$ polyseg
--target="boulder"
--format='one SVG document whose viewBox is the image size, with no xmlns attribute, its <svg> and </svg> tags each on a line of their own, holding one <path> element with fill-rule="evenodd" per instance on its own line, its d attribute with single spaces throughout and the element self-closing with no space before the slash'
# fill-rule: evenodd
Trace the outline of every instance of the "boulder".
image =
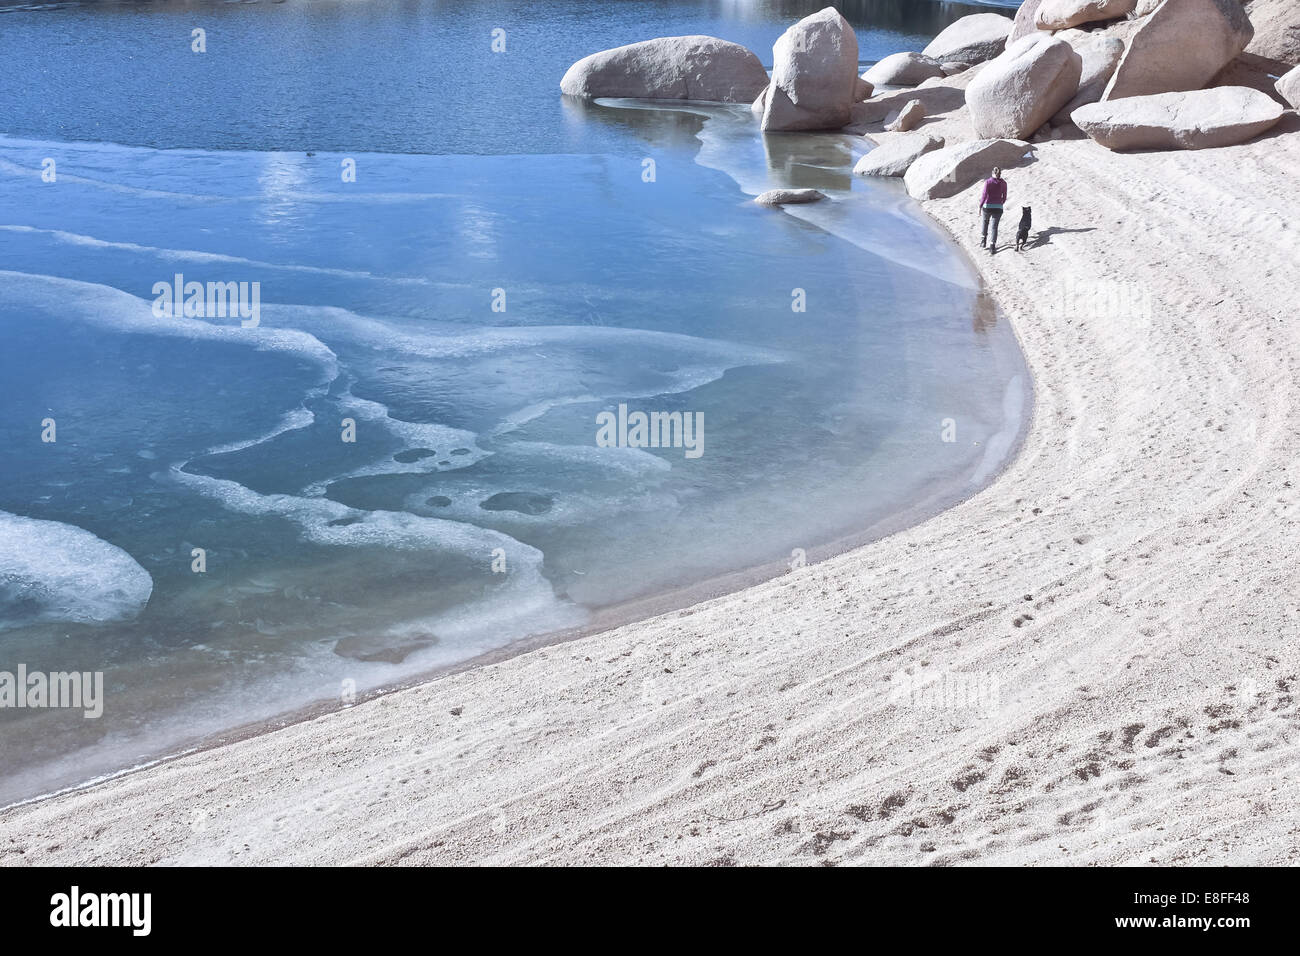
<svg viewBox="0 0 1300 956">
<path fill-rule="evenodd" d="M 874 93 L 874 88 L 871 83 L 860 77 L 855 83 L 854 102 L 863 102 L 871 97 Z"/>
<path fill-rule="evenodd" d="M 1038 30 L 1037 21 L 1037 13 L 1044 0 L 1023 0 L 1016 12 L 1011 30 L 1006 41 L 1008 45 Z"/>
<path fill-rule="evenodd" d="M 886 126 L 886 130 L 890 132 L 907 132 L 913 130 L 926 115 L 926 110 L 920 100 L 913 99 L 908 102 L 900 112 L 897 118 Z"/>
<path fill-rule="evenodd" d="M 1072 46 L 1081 58 L 1081 75 L 1077 91 L 1067 104 L 1051 118 L 1051 123 L 1057 125 L 1068 122 L 1070 114 L 1080 106 L 1100 100 L 1108 82 L 1123 55 L 1124 45 L 1121 40 L 1103 33 L 1087 33 L 1075 30 L 1070 30 L 1057 35 Z"/>
<path fill-rule="evenodd" d="M 1300 64 L 1300 14 L 1297 10 L 1295 0 L 1252 0 L 1245 8 L 1255 32 L 1252 40 L 1246 48 L 1247 53 L 1278 61 L 1289 66 Z"/>
<path fill-rule="evenodd" d="M 945 75 L 939 62 L 925 55 L 913 52 L 902 52 L 886 56 L 861 75 L 862 79 L 874 85 L 914 86 L 929 78 Z"/>
<path fill-rule="evenodd" d="M 944 146 L 943 138 L 920 132 L 891 136 L 860 159 L 853 171 L 857 176 L 902 177 L 917 158 Z"/>
<path fill-rule="evenodd" d="M 995 138 L 946 147 L 926 153 L 914 161 L 903 178 L 909 195 L 918 200 L 939 199 L 956 195 L 974 183 L 988 177 L 993 167 L 1007 168 L 1021 164 L 1033 148 L 1028 142 Z"/>
<path fill-rule="evenodd" d="M 1011 18 L 991 13 L 981 13 L 967 16 L 959 19 L 946 28 L 925 47 L 921 53 L 938 61 L 959 61 L 975 64 L 990 60 L 999 55 L 1005 48 L 1013 22 Z"/>
<path fill-rule="evenodd" d="M 1243 53 L 1232 61 L 1212 79 L 1208 86 L 1212 87 L 1229 86 L 1243 86 L 1261 91 L 1285 105 L 1290 105 L 1277 88 L 1277 78 L 1287 72 L 1289 68 L 1284 64 L 1247 53 Z"/>
<path fill-rule="evenodd" d="M 1098 102 L 1081 107 L 1072 114 L 1073 121 L 1093 140 L 1112 150 L 1145 149 L 1197 149 L 1229 146 L 1251 139 L 1275 125 L 1285 112 L 1283 107 L 1265 94 L 1245 87 L 1219 87 L 1205 90 L 1173 92 Z"/>
<path fill-rule="evenodd" d="M 944 76 L 951 76 L 968 71 L 973 65 L 963 61 L 943 61 L 940 66 Z"/>
<path fill-rule="evenodd" d="M 857 85 L 858 43 L 853 27 L 832 7 L 828 7 L 801 20 L 786 30 L 773 47 L 774 66 L 764 105 L 762 129 L 766 131 L 837 129 L 849 123 Z"/>
<path fill-rule="evenodd" d="M 999 57 L 984 68 L 967 89 L 966 98 L 976 135 L 985 139 L 1026 139 L 1041 127 L 1076 94 L 1082 73 L 1082 58 L 1068 42 L 1040 32 L 1024 37 L 1013 44 Z"/>
<path fill-rule="evenodd" d="M 1137 0 L 1133 12 L 1133 16 L 1137 18 L 1144 18 L 1154 11 L 1165 0 Z"/>
<path fill-rule="evenodd" d="M 1104 101 L 1167 92 L 1197 90 L 1203 87 L 1224 67 L 1244 50 L 1253 35 L 1253 29 L 1239 0 L 1167 0 L 1146 18 L 1128 40 L 1125 52 L 1103 95 Z"/>
<path fill-rule="evenodd" d="M 1276 84 L 1276 90 L 1289 105 L 1296 109 L 1300 109 L 1300 66 L 1297 66 L 1281 77 Z"/>
<path fill-rule="evenodd" d="M 929 117 L 962 109 L 967 96 L 964 90 L 948 85 L 936 85 L 910 90 L 900 90 L 878 94 L 862 105 L 861 119 L 868 123 L 883 123 L 894 114 L 899 114 L 911 101 L 919 102 Z"/>
<path fill-rule="evenodd" d="M 1051 31 L 1067 29 L 1083 24 L 1115 19 L 1126 16 L 1135 10 L 1137 0 L 1043 0 L 1038 8 L 1035 22 L 1038 29 Z"/>
<path fill-rule="evenodd" d="M 741 45 L 707 36 L 696 35 L 653 39 L 592 54 L 574 63 L 565 74 L 560 83 L 562 93 L 583 97 L 625 97 L 722 102 L 751 102 L 768 83 L 767 74 L 756 54 Z"/>
<path fill-rule="evenodd" d="M 804 204 L 818 201 L 825 198 L 824 194 L 815 189 L 773 189 L 765 192 L 756 197 L 754 203 L 771 206 L 789 204 Z"/>
</svg>

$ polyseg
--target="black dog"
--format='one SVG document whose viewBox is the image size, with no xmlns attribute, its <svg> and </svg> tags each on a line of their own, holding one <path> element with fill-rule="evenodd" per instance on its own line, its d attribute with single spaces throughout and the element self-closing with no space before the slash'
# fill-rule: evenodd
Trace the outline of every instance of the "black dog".
<svg viewBox="0 0 1300 956">
<path fill-rule="evenodd" d="M 1022 214 L 1017 230 L 1015 246 L 1016 251 L 1021 251 L 1027 244 L 1032 222 L 1031 207 L 1025 205 L 1022 209 Z"/>
</svg>

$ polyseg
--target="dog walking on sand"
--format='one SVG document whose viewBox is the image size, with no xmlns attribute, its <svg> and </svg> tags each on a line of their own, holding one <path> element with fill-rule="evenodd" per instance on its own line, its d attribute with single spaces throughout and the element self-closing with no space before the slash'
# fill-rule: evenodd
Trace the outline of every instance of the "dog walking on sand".
<svg viewBox="0 0 1300 956">
<path fill-rule="evenodd" d="M 1021 218 L 1017 230 L 1015 246 L 1015 251 L 1021 251 L 1027 246 L 1029 239 L 1029 233 L 1032 226 L 1032 210 L 1030 206 L 1023 206 Z"/>
</svg>

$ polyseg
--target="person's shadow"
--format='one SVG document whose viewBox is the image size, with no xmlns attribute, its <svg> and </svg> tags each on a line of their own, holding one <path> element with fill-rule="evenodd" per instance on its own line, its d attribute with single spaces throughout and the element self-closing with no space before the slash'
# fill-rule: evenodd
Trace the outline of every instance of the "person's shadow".
<svg viewBox="0 0 1300 956">
<path fill-rule="evenodd" d="M 1046 244 L 1050 244 L 1052 236 L 1070 233 L 1080 233 L 1096 231 L 1096 227 L 1089 227 L 1069 229 L 1061 227 L 1050 227 L 1047 229 L 1039 230 L 1036 234 L 1033 242 L 1027 244 L 1025 248 L 1037 248 Z"/>
</svg>

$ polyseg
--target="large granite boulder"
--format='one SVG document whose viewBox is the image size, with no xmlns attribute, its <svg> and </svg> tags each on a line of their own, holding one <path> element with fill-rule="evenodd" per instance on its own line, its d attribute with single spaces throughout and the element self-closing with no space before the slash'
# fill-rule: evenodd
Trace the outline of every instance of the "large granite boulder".
<svg viewBox="0 0 1300 956">
<path fill-rule="evenodd" d="M 916 52 L 902 52 L 886 56 L 862 74 L 862 79 L 876 87 L 884 85 L 903 86 L 914 86 L 929 78 L 945 75 L 940 62 Z"/>
<path fill-rule="evenodd" d="M 1008 168 L 1021 164 L 1034 148 L 1027 142 L 1003 139 L 976 141 L 942 148 L 922 155 L 911 164 L 904 177 L 904 182 L 908 192 L 913 198 L 921 200 L 946 198 L 960 193 L 972 184 L 988 177 L 994 167 Z"/>
<path fill-rule="evenodd" d="M 751 102 L 768 83 L 767 74 L 756 54 L 741 45 L 707 36 L 697 35 L 653 39 L 592 54 L 574 63 L 561 80 L 561 92 L 580 97 L 625 97 L 723 102 Z"/>
<path fill-rule="evenodd" d="M 1291 107 L 1300 110 L 1300 66 L 1297 66 L 1281 77 L 1276 84 L 1276 90 Z"/>
<path fill-rule="evenodd" d="M 1124 43 L 1117 38 L 1101 32 L 1085 32 L 1074 29 L 1057 34 L 1058 38 L 1069 43 L 1081 57 L 1081 74 L 1077 91 L 1067 104 L 1051 118 L 1051 124 L 1058 125 L 1068 122 L 1071 113 L 1080 106 L 1099 101 L 1124 52 Z"/>
<path fill-rule="evenodd" d="M 1081 107 L 1072 114 L 1073 121 L 1096 142 L 1113 150 L 1146 149 L 1196 149 L 1229 146 L 1251 139 L 1275 125 L 1285 112 L 1284 108 L 1264 93 L 1244 87 L 1218 87 L 1204 90 L 1173 92 L 1098 102 Z"/>
<path fill-rule="evenodd" d="M 1038 31 L 1037 18 L 1038 11 L 1044 0 L 1023 0 L 1016 12 L 1011 30 L 1006 40 L 1007 46 L 1024 37 Z"/>
<path fill-rule="evenodd" d="M 1147 17 L 1127 41 L 1125 52 L 1103 95 L 1105 100 L 1159 93 L 1200 89 L 1245 49 L 1253 35 L 1253 28 L 1239 0 L 1167 0 Z"/>
<path fill-rule="evenodd" d="M 1278 61 L 1289 66 L 1300 64 L 1300 12 L 1297 8 L 1296 0 L 1250 0 L 1245 9 L 1254 28 L 1254 37 L 1246 48 L 1247 53 Z"/>
<path fill-rule="evenodd" d="M 975 64 L 990 60 L 1002 53 L 1014 22 L 1011 18 L 991 13 L 982 13 L 963 17 L 946 28 L 925 47 L 921 53 L 938 61 L 956 61 Z"/>
<path fill-rule="evenodd" d="M 1013 44 L 999 57 L 987 65 L 966 90 L 966 100 L 976 135 L 983 139 L 1028 139 L 1073 97 L 1078 89 L 1082 71 L 1082 58 L 1068 42 L 1040 32 L 1024 37 Z"/>
<path fill-rule="evenodd" d="M 858 43 L 853 27 L 832 7 L 828 7 L 801 20 L 786 30 L 773 47 L 774 66 L 763 104 L 762 129 L 766 131 L 836 129 L 849 123 L 858 87 Z"/>
<path fill-rule="evenodd" d="M 944 142 L 942 138 L 921 132 L 913 132 L 891 136 L 860 159 L 853 171 L 856 175 L 867 176 L 896 177 L 904 175 L 914 161 L 927 153 L 943 147 Z"/>
<path fill-rule="evenodd" d="M 1038 8 L 1035 22 L 1038 29 L 1051 31 L 1067 29 L 1084 24 L 1108 20 L 1126 16 L 1134 10 L 1138 0 L 1043 0 Z"/>
</svg>

